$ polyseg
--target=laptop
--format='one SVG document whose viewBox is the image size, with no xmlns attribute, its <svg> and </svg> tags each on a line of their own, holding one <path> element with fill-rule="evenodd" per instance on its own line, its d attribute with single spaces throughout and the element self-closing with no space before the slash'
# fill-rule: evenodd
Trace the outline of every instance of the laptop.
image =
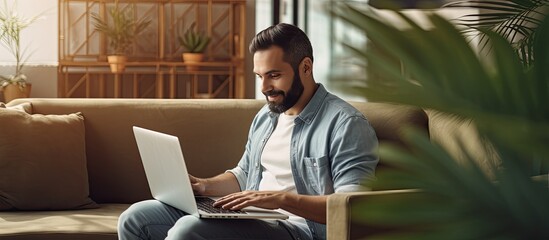
<svg viewBox="0 0 549 240">
<path fill-rule="evenodd" d="M 146 175 L 153 198 L 171 206 L 179 209 L 191 215 L 202 218 L 235 219 L 288 219 L 287 215 L 271 210 L 254 207 L 248 207 L 238 211 L 227 210 L 220 208 L 216 208 L 212 206 L 215 199 L 207 197 L 195 196 L 193 192 L 178 137 L 134 126 L 133 130 Z"/>
</svg>

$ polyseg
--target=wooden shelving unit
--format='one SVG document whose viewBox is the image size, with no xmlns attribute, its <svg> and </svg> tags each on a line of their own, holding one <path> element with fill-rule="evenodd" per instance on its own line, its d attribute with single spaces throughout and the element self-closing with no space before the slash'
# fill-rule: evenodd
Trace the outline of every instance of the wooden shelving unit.
<svg viewBox="0 0 549 240">
<path fill-rule="evenodd" d="M 136 41 L 128 55 L 129 60 L 125 73 L 115 74 L 110 72 L 106 57 L 109 52 L 107 38 L 94 30 L 90 13 L 97 13 L 102 16 L 115 4 L 115 0 L 59 0 L 59 42 L 58 93 L 59 97 L 74 97 L 91 98 L 95 97 L 132 98 L 244 98 L 245 88 L 244 64 L 246 48 L 245 44 L 246 0 L 118 0 L 119 7 L 133 7 L 136 17 L 152 19 L 151 25 Z M 198 65 L 199 69 L 190 71 L 186 68 L 188 64 L 181 60 L 182 48 L 178 45 L 177 36 L 193 23 L 212 38 L 206 52 L 206 60 Z"/>
</svg>

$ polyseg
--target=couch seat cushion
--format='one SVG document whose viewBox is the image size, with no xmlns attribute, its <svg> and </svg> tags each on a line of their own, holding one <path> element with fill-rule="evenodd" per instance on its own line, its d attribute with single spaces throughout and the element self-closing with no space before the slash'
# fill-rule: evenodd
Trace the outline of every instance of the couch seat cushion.
<svg viewBox="0 0 549 240">
<path fill-rule="evenodd" d="M 27 240 L 44 239 L 75 239 L 84 240 L 89 239 L 98 240 L 117 239 L 117 224 L 119 215 L 131 205 L 128 204 L 100 204 L 99 208 L 93 209 L 62 211 L 52 211 L 0 212 L 0 239 L 7 239 L 14 240 L 23 239 Z"/>
</svg>

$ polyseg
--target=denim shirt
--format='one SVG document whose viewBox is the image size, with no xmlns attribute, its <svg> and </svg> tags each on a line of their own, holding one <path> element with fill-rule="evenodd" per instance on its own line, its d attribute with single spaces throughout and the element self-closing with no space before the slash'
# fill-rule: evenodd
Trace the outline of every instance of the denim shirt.
<svg viewBox="0 0 549 240">
<path fill-rule="evenodd" d="M 328 92 L 320 83 L 318 88 L 311 100 L 295 120 L 295 126 L 292 134 L 290 148 L 290 160 L 293 176 L 298 194 L 309 195 L 327 195 L 337 192 L 346 192 L 363 190 L 361 183 L 365 180 L 374 178 L 374 172 L 378 161 L 377 150 L 378 142 L 374 131 L 363 114 L 343 100 Z M 264 106 L 255 117 L 250 129 L 244 153 L 236 168 L 228 171 L 235 175 L 240 185 L 241 190 L 258 190 L 262 175 L 261 157 L 264 146 L 275 128 L 279 115 L 271 112 L 268 107 Z M 326 239 L 326 225 L 307 220 L 307 224 L 314 239 Z"/>
</svg>

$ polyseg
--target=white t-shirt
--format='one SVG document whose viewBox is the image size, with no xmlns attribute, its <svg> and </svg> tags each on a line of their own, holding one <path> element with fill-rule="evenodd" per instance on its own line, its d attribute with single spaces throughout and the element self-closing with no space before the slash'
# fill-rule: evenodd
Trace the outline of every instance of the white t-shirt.
<svg viewBox="0 0 549 240">
<path fill-rule="evenodd" d="M 292 115 L 280 114 L 277 125 L 267 142 L 262 153 L 261 163 L 262 167 L 262 179 L 259 185 L 259 191 L 285 191 L 295 193 L 297 193 L 290 163 L 290 146 L 292 133 L 295 125 L 294 121 L 297 115 Z M 289 220 L 294 224 L 306 224 L 305 219 L 280 209 L 279 211 L 284 213 L 290 216 Z"/>
<path fill-rule="evenodd" d="M 261 166 L 262 164 L 262 179 L 259 185 L 259 190 L 282 191 L 296 192 L 294 180 L 292 174 L 290 162 L 290 143 L 293 129 L 295 125 L 294 121 L 297 116 L 289 116 L 281 113 L 277 125 L 267 142 L 262 153 Z"/>
</svg>

